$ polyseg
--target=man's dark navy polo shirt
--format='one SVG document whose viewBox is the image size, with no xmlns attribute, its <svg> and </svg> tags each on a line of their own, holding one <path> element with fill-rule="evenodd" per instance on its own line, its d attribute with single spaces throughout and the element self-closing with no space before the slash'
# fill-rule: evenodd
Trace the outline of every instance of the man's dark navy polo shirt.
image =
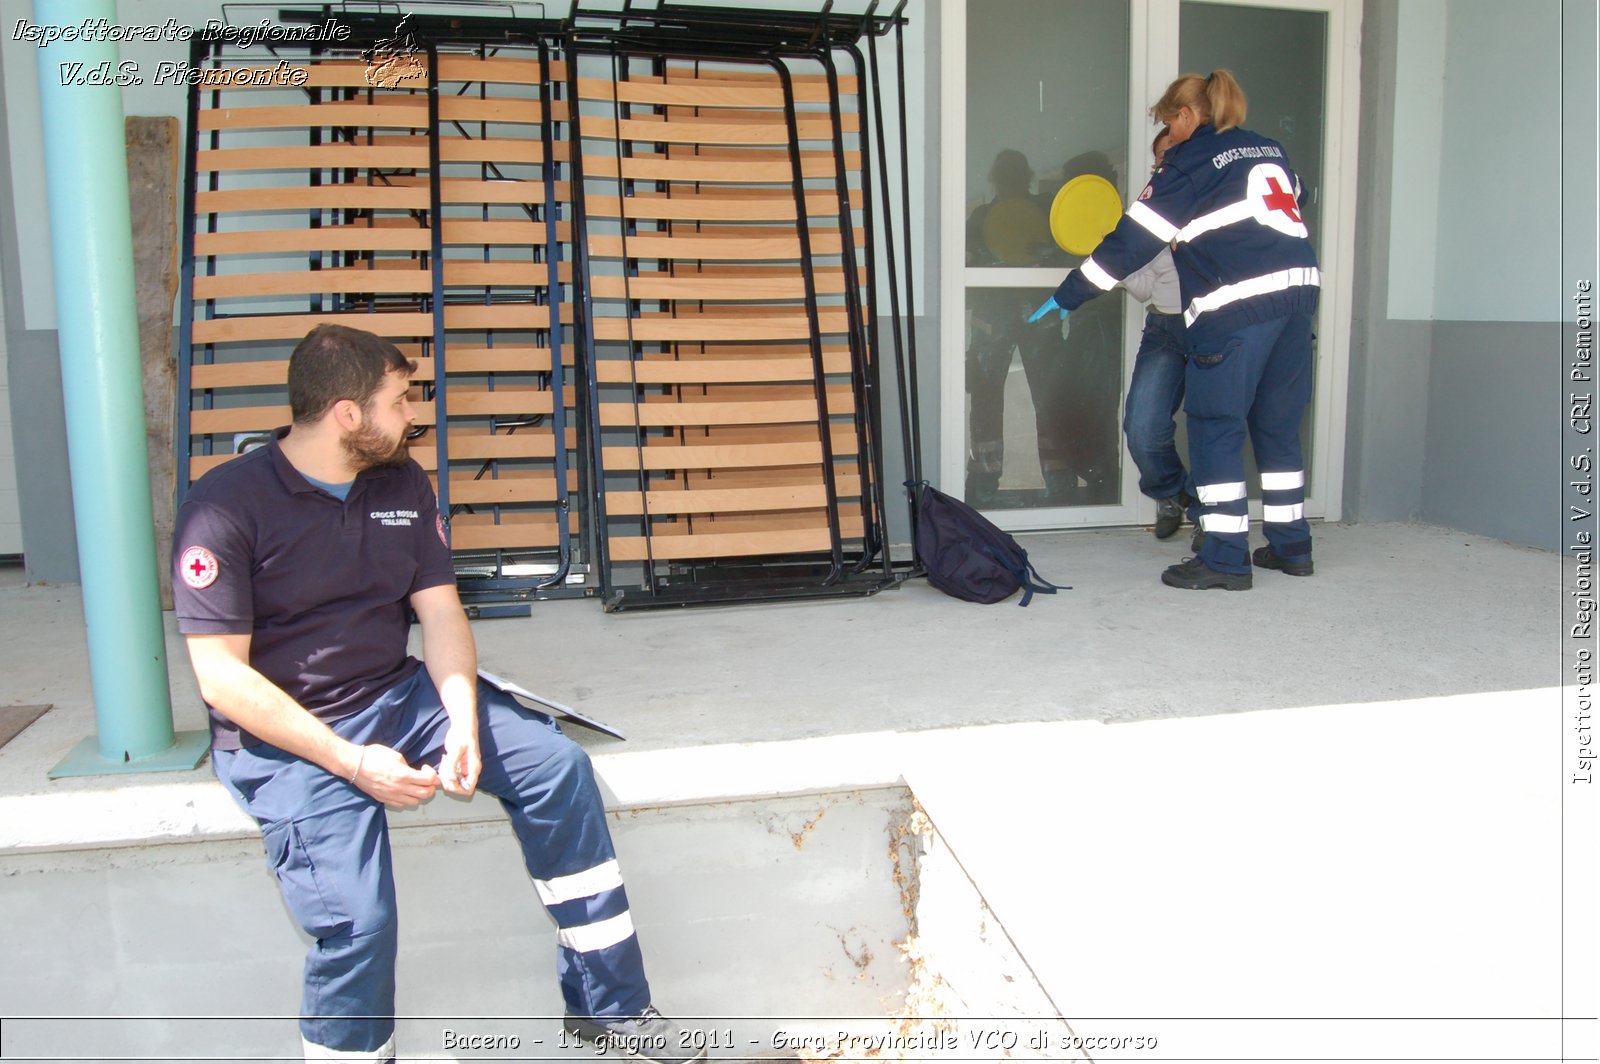
<svg viewBox="0 0 1600 1064">
<path fill-rule="evenodd" d="M 278 442 L 288 430 L 278 430 L 272 443 L 212 469 L 193 486 L 178 514 L 173 551 L 173 589 L 179 631 L 184 634 L 251 634 L 250 664 L 316 716 L 328 722 L 358 711 L 421 666 L 407 654 L 408 597 L 417 591 L 455 581 L 432 486 L 416 462 L 360 473 L 344 502 L 307 482 L 284 457 Z M 211 710 L 213 747 L 230 750 L 259 741 Z"/>
</svg>

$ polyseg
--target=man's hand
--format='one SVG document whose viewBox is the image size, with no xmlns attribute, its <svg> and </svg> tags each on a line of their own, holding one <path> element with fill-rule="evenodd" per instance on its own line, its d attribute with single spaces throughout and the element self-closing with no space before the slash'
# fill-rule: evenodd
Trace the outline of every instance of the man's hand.
<svg viewBox="0 0 1600 1064">
<path fill-rule="evenodd" d="M 481 758 L 475 729 L 452 723 L 447 732 L 444 741 L 444 752 L 438 771 L 439 783 L 448 794 L 469 798 L 475 791 L 481 768 Z"/>
<path fill-rule="evenodd" d="M 439 775 L 431 765 L 425 765 L 420 769 L 412 768 L 396 750 L 381 744 L 369 744 L 361 748 L 360 759 L 352 782 L 363 791 L 389 808 L 396 809 L 414 808 L 433 795 L 440 785 Z"/>
</svg>

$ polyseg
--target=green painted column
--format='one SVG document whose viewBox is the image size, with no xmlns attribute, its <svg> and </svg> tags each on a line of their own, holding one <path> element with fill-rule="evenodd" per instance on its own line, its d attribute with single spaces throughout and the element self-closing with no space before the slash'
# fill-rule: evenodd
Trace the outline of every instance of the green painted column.
<svg viewBox="0 0 1600 1064">
<path fill-rule="evenodd" d="M 57 40 L 37 52 L 61 367 L 80 568 L 97 731 L 51 772 L 51 776 L 192 768 L 205 750 L 192 733 L 174 735 L 155 556 L 135 293 L 122 93 L 118 85 L 96 83 L 119 69 L 120 51 L 114 40 Z M 36 24 L 83 27 L 89 19 L 117 23 L 115 0 L 34 0 Z"/>
</svg>

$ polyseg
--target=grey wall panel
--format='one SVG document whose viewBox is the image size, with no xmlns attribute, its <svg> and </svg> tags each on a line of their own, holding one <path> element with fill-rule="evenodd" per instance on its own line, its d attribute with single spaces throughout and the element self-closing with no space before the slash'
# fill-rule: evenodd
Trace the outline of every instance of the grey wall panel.
<svg viewBox="0 0 1600 1064">
<path fill-rule="evenodd" d="M 1560 492 L 1564 477 L 1562 431 L 1566 421 L 1564 355 L 1575 339 L 1572 328 L 1555 323 L 1440 322 L 1435 323 L 1421 517 L 1426 521 L 1531 546 L 1561 551 L 1564 536 Z"/>
<path fill-rule="evenodd" d="M 4 288 L 8 380 L 12 399 L 12 420 L 25 569 L 30 580 L 57 583 L 78 581 L 79 575 L 57 337 L 54 331 L 26 331 L 24 325 L 19 249 L 13 205 L 12 161 L 6 124 L 9 106 L 4 97 L 4 69 L 0 66 L 0 250 L 0 288 Z"/>
</svg>

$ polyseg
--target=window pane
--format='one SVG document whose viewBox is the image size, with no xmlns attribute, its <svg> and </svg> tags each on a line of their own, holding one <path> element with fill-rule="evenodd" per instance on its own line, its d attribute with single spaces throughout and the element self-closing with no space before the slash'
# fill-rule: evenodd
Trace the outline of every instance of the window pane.
<svg viewBox="0 0 1600 1064">
<path fill-rule="evenodd" d="M 1054 278 L 1043 288 L 969 286 L 967 302 L 967 500 L 988 509 L 1114 504 L 1119 501 L 1121 448 L 1118 432 L 1122 373 L 1122 295 L 1102 296 L 1072 315 L 1065 328 L 1054 313 L 1035 325 L 1026 321 L 1068 269 L 1082 260 L 1059 248 L 1050 234 L 1049 211 L 1058 188 L 1079 175 L 1094 174 L 1111 181 L 1125 201 L 1129 182 L 1128 109 L 1129 14 L 1125 0 L 972 0 L 968 8 L 966 258 L 969 269 L 1038 267 Z M 1148 168 L 1142 144 L 1134 178 L 1142 183 Z"/>
</svg>

